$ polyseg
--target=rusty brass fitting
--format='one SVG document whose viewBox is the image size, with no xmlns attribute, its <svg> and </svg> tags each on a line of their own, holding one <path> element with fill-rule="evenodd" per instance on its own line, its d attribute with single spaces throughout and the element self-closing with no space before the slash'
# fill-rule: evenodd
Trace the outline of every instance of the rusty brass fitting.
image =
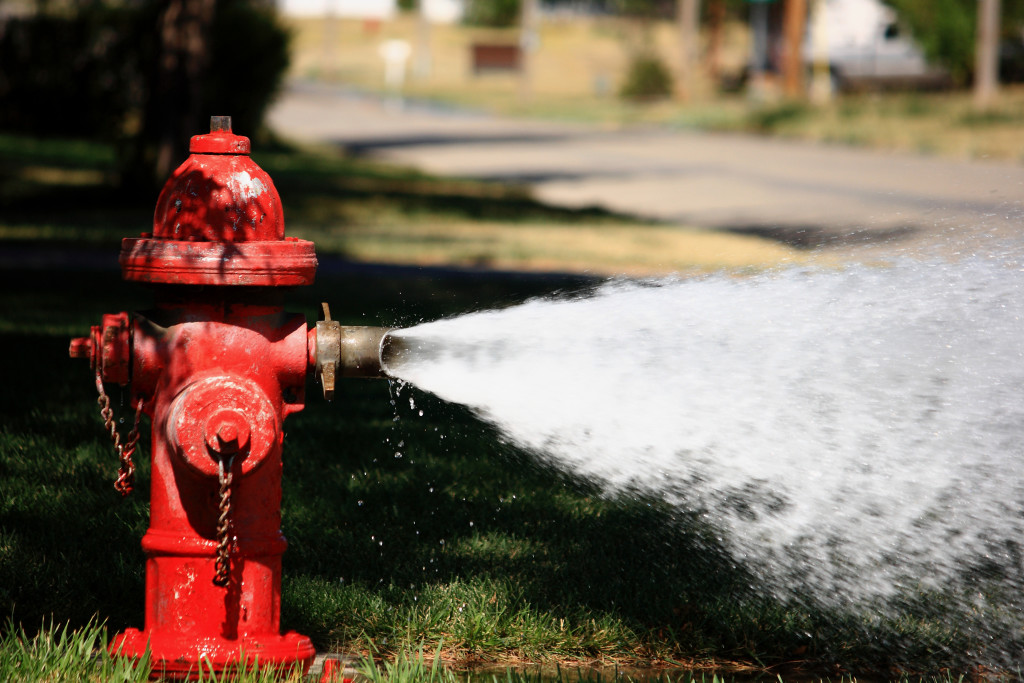
<svg viewBox="0 0 1024 683">
<path fill-rule="evenodd" d="M 343 326 L 331 319 L 328 304 L 323 302 L 324 320 L 316 322 L 315 373 L 322 386 L 325 399 L 333 400 L 336 377 L 381 378 L 387 377 L 383 362 L 390 340 L 389 334 L 393 328 L 366 326 Z"/>
</svg>

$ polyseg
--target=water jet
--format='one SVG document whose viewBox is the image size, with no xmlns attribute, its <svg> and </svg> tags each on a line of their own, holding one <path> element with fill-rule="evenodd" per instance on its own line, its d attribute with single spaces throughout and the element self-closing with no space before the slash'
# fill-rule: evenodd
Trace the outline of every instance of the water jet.
<svg viewBox="0 0 1024 683">
<path fill-rule="evenodd" d="M 539 299 L 504 309 L 478 312 L 393 331 L 387 372 L 424 391 L 469 407 L 504 439 L 554 467 L 595 482 L 609 497 L 655 496 L 707 526 L 735 562 L 752 572 L 751 591 L 771 594 L 784 603 L 896 621 L 938 604 L 986 644 L 981 661 L 1016 666 L 1015 634 L 1024 629 L 1024 552 L 1024 465 L 1019 444 L 1024 442 L 1024 275 L 1017 247 L 957 259 L 903 258 L 882 266 L 850 265 L 840 269 L 785 269 L 745 278 L 722 276 L 644 283 L 612 282 L 584 296 Z"/>
</svg>

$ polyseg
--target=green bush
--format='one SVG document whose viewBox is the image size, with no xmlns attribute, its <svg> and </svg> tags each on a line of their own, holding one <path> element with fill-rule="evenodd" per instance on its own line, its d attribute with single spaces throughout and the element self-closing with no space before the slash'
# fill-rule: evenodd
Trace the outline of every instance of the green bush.
<svg viewBox="0 0 1024 683">
<path fill-rule="evenodd" d="M 463 20 L 465 24 L 475 26 L 500 27 L 509 27 L 517 24 L 520 13 L 520 0 L 467 0 Z"/>
<path fill-rule="evenodd" d="M 168 3 L 161 0 L 111 4 L 82 1 L 72 4 L 73 12 L 41 13 L 8 20 L 0 34 L 0 130 L 46 137 L 66 136 L 120 142 L 121 174 L 128 181 L 164 181 L 160 173 L 153 173 L 156 147 L 170 126 L 185 133 L 171 135 L 186 146 L 190 135 L 202 132 L 210 114 L 231 114 L 235 130 L 251 135 L 259 131 L 265 110 L 278 89 L 288 64 L 288 34 L 271 8 L 244 0 L 217 0 L 209 27 L 207 65 L 199 79 L 188 79 L 181 69 L 170 76 L 158 66 L 169 58 L 182 59 L 171 50 L 160 52 L 161 13 L 168 11 Z"/>
<path fill-rule="evenodd" d="M 955 83 L 962 85 L 970 81 L 974 73 L 975 45 L 977 26 L 977 0 L 888 0 L 897 11 L 901 21 L 905 22 L 930 59 L 946 67 Z M 1001 34 L 1002 39 L 1018 40 L 1024 25 L 1024 3 L 1003 0 L 1002 5 Z"/>
<path fill-rule="evenodd" d="M 290 34 L 283 28 L 274 11 L 247 0 L 219 0 L 211 32 L 211 64 L 204 94 L 207 104 L 206 115 L 227 114 L 232 116 L 234 129 L 248 135 L 253 135 L 260 129 L 266 109 L 279 89 L 289 64 L 289 50 Z"/>
<path fill-rule="evenodd" d="M 41 15 L 8 19 L 0 36 L 0 111 L 0 129 L 39 135 L 77 136 L 111 140 L 123 124 L 126 113 L 136 106 L 137 89 L 144 85 L 138 56 L 131 42 L 138 39 L 137 12 L 88 4 L 74 17 Z"/>
<path fill-rule="evenodd" d="M 620 89 L 620 96 L 626 99 L 638 101 L 648 101 L 664 98 L 671 95 L 673 87 L 672 77 L 662 60 L 655 55 L 639 55 L 633 59 L 626 77 Z"/>
</svg>

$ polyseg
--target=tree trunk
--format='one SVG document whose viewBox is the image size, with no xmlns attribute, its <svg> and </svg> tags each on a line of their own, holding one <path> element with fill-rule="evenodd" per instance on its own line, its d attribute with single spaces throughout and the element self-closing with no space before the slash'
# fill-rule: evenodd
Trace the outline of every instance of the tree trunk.
<svg viewBox="0 0 1024 683">
<path fill-rule="evenodd" d="M 708 7 L 708 44 L 706 60 L 708 75 L 712 82 L 717 85 L 721 76 L 721 55 L 724 38 L 724 31 L 726 12 L 725 0 L 710 0 Z"/>
<path fill-rule="evenodd" d="M 164 0 L 160 5 L 155 28 L 156 45 L 150 80 L 151 93 L 146 103 L 129 176 L 124 179 L 126 185 L 154 185 L 159 188 L 174 169 L 187 158 L 191 135 L 208 132 L 206 124 L 210 115 L 231 113 L 206 111 L 203 92 L 210 51 L 209 35 L 214 15 L 216 0 Z"/>
<path fill-rule="evenodd" d="M 416 8 L 416 40 L 413 55 L 413 65 L 412 69 L 413 75 L 417 80 L 424 81 L 429 78 L 432 66 L 431 43 L 431 26 L 426 7 L 426 0 L 418 0 Z"/>
<path fill-rule="evenodd" d="M 793 99 L 799 99 L 805 97 L 804 76 L 804 69 L 802 55 L 802 47 L 805 35 L 807 14 L 807 0 L 786 0 L 784 10 L 784 33 L 785 45 L 783 59 L 783 89 L 786 96 Z"/>
<path fill-rule="evenodd" d="M 538 0 L 521 0 L 520 35 L 520 63 L 519 96 L 520 103 L 527 104 L 532 100 L 533 92 L 532 73 L 534 66 L 533 54 L 539 48 L 539 38 L 538 25 L 539 21 Z"/>
<path fill-rule="evenodd" d="M 979 0 L 978 4 L 974 98 L 975 109 L 986 110 L 994 103 L 998 89 L 998 47 L 1000 28 L 1000 0 Z"/>
<path fill-rule="evenodd" d="M 696 67 L 699 49 L 699 26 L 700 0 L 677 0 L 677 19 L 681 52 L 679 96 L 685 102 L 693 97 L 695 85 Z"/>
</svg>

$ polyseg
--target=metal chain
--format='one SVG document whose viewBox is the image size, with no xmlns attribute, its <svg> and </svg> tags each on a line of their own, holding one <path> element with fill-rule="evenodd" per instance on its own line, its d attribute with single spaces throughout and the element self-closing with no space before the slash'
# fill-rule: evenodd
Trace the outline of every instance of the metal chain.
<svg viewBox="0 0 1024 683">
<path fill-rule="evenodd" d="M 215 563 L 216 571 L 213 583 L 218 586 L 223 587 L 228 585 L 230 578 L 230 556 L 232 548 L 232 534 L 231 511 L 232 507 L 231 488 L 233 478 L 232 469 L 233 457 L 219 458 L 218 465 L 219 497 L 220 495 L 217 535 L 218 542 L 217 555 Z"/>
<path fill-rule="evenodd" d="M 139 399 L 136 407 L 133 425 L 127 436 L 127 440 L 123 444 L 115 421 L 109 398 L 104 389 L 100 371 L 97 367 L 96 384 L 99 396 L 97 401 L 100 407 L 100 415 L 109 434 L 120 461 L 118 475 L 114 485 L 115 489 L 124 497 L 133 492 L 135 468 L 132 458 L 140 438 L 139 427 L 143 406 L 143 398 Z"/>
</svg>

